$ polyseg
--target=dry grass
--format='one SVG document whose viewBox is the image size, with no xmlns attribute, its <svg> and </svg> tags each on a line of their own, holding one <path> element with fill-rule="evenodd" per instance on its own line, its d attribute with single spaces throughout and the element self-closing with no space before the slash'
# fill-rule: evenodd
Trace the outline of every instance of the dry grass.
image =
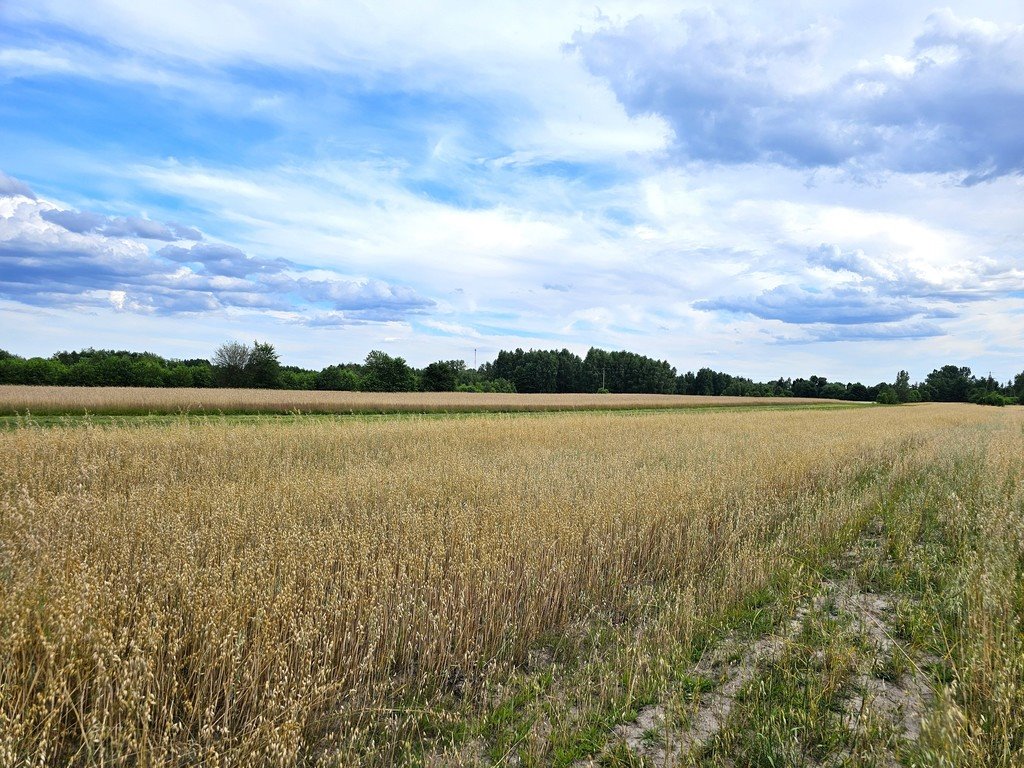
<svg viewBox="0 0 1024 768">
<path fill-rule="evenodd" d="M 685 408 L 691 407 L 730 406 L 835 404 L 843 401 L 800 398 L 766 398 L 631 394 L 528 394 L 403 392 L 395 393 L 223 389 L 100 387 L 68 387 L 0 385 L 0 413 L 104 413 L 125 414 L 148 413 L 332 413 L 530 411 Z"/>
<path fill-rule="evenodd" d="M 594 615 L 629 617 L 644 590 L 669 590 L 679 597 L 662 620 L 677 642 L 687 642 L 699 622 L 734 606 L 800 557 L 843 545 L 874 511 L 864 505 L 865 492 L 919 445 L 939 445 L 971 426 L 1021 428 L 1018 410 L 930 405 L 896 409 L 626 414 L 561 414 L 541 419 L 489 418 L 215 425 L 185 421 L 166 427 L 17 429 L 0 434 L 0 765 L 186 765 L 392 764 L 409 757 L 434 726 L 423 720 L 500 681 L 540 638 L 571 632 Z"/>
</svg>

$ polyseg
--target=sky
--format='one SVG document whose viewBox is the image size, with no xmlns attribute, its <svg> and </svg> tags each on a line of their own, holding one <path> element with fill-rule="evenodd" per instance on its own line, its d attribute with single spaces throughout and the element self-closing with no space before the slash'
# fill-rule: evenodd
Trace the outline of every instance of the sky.
<svg viewBox="0 0 1024 768">
<path fill-rule="evenodd" d="M 942 5 L 917 2 L 539 2 L 217 2 L 213 0 L 0 0 L 0 348 L 26 356 L 87 347 L 145 350 L 176 358 L 208 357 L 224 340 L 269 340 L 286 363 L 317 368 L 382 350 L 420 366 L 437 359 L 490 360 L 502 348 L 626 349 L 669 361 L 682 372 L 705 366 L 758 379 L 822 374 L 832 380 L 891 381 L 902 368 L 915 380 L 950 362 L 1005 381 L 1024 367 L 1024 3 L 980 0 Z"/>
</svg>

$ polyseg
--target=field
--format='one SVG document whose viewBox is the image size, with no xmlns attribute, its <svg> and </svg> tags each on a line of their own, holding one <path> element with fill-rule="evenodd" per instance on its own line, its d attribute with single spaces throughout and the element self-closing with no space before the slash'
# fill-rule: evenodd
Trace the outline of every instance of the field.
<svg viewBox="0 0 1024 768">
<path fill-rule="evenodd" d="M 302 419 L 241 423 L 180 419 L 164 424 L 75 422 L 43 428 L 27 422 L 0 433 L 0 765 L 407 765 L 1010 766 L 1024 764 L 1024 409 L 930 404 L 846 409 L 711 409 L 465 416 L 460 418 Z M 326 395 L 260 392 L 233 396 L 287 412 Z M 122 391 L 98 401 L 174 409 L 175 391 L 154 390 L 134 401 Z M 340 392 L 330 408 L 373 411 L 373 406 Z M 7 387 L 4 408 L 60 402 L 61 392 L 20 406 Z M 436 407 L 455 410 L 465 399 L 448 395 Z M 650 408 L 662 400 L 640 399 L 623 408 Z M 506 401 L 467 395 L 504 411 Z M 70 409 L 98 407 L 93 400 L 70 402 Z M 386 395 L 390 409 L 412 401 Z"/>
<path fill-rule="evenodd" d="M 761 398 L 634 394 L 525 394 L 402 392 L 394 393 L 237 389 L 76 387 L 0 385 L 0 414 L 126 414 L 266 414 L 283 413 L 311 414 L 507 412 L 570 410 L 601 410 L 783 405 L 846 404 L 841 401 L 800 398 Z"/>
</svg>

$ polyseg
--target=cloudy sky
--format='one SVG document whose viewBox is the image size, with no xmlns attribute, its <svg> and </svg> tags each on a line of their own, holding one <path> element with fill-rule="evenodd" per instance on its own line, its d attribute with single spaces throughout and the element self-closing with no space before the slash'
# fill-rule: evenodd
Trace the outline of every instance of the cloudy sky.
<svg viewBox="0 0 1024 768">
<path fill-rule="evenodd" d="M 834 379 L 891 380 L 902 366 L 916 379 L 949 361 L 1006 379 L 1024 366 L 1024 3 L 979 0 L 949 6 L 876 0 L 768 3 L 557 2 L 215 2 L 211 0 L 7 0 L 0 13 L 0 347 L 26 356 L 88 346 L 145 349 L 174 357 L 206 356 L 227 339 L 272 341 L 286 362 L 318 367 L 382 349 L 421 365 L 436 359 L 488 360 L 502 347 L 624 348 L 669 360 L 682 371 L 705 365 L 758 378 L 818 374 Z"/>
</svg>

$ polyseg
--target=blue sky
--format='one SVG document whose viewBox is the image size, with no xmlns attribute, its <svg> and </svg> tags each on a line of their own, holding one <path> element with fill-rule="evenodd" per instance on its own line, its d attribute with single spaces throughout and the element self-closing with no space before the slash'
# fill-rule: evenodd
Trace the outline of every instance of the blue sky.
<svg viewBox="0 0 1024 768">
<path fill-rule="evenodd" d="M 1006 2 L 660 3 L 402 3 L 272 2 L 13 0 L 0 6 L 0 347 L 26 356 L 85 346 L 145 349 L 175 357 L 207 356 L 224 340 L 270 340 L 286 362 L 318 367 L 382 349 L 420 366 L 436 359 L 487 360 L 503 347 L 625 348 L 669 360 L 681 370 L 707 366 L 757 378 L 818 374 L 834 379 L 890 380 L 905 366 L 915 379 L 950 361 L 1005 379 L 1024 368 L 1024 5 Z"/>
</svg>

